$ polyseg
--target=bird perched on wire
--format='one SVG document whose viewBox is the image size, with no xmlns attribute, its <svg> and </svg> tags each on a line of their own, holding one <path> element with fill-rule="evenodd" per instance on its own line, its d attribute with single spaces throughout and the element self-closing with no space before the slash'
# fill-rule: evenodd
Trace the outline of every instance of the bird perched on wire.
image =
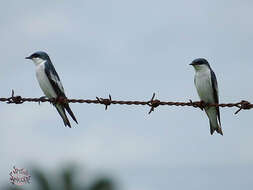
<svg viewBox="0 0 253 190">
<path fill-rule="evenodd" d="M 60 98 L 66 98 L 65 92 L 59 77 L 47 53 L 40 51 L 34 53 L 28 57 L 25 58 L 27 59 L 31 59 L 34 63 L 36 67 L 36 76 L 40 86 L 46 97 L 51 98 L 59 99 Z M 70 108 L 68 103 L 67 102 L 65 103 L 54 103 L 54 105 L 62 118 L 65 126 L 67 126 L 71 128 L 71 125 L 66 114 L 65 110 L 67 111 L 74 121 L 78 124 L 78 123 L 73 113 Z"/>
<path fill-rule="evenodd" d="M 215 74 L 211 68 L 207 60 L 203 58 L 199 58 L 192 61 L 191 65 L 194 67 L 195 71 L 194 83 L 201 101 L 211 104 L 214 103 L 219 104 L 218 87 L 217 80 Z M 214 132 L 215 131 L 220 134 L 223 135 L 220 119 L 220 112 L 219 107 L 207 106 L 205 106 L 204 109 L 209 119 L 210 127 L 210 132 L 212 136 Z"/>
</svg>

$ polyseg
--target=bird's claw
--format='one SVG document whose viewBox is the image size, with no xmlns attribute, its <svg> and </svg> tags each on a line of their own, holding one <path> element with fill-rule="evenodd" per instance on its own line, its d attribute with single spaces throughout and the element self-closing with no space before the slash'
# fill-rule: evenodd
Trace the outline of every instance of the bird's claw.
<svg viewBox="0 0 253 190">
<path fill-rule="evenodd" d="M 205 102 L 201 100 L 199 104 L 199 108 L 203 111 L 204 108 L 208 107 L 206 103 Z"/>
</svg>

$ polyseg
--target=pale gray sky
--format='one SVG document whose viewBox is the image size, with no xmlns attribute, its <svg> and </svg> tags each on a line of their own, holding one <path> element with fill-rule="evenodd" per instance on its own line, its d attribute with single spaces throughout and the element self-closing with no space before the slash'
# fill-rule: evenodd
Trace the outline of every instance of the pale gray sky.
<svg viewBox="0 0 253 190">
<path fill-rule="evenodd" d="M 149 100 L 153 92 L 157 92 L 157 98 L 167 101 L 178 101 L 199 100 L 193 82 L 194 70 L 189 64 L 194 58 L 205 57 L 210 63 L 217 76 L 221 102 L 236 102 L 242 99 L 253 101 L 251 81 L 252 81 L 253 39 L 252 13 L 253 2 L 245 0 L 220 1 L 216 0 L 180 0 L 176 1 L 160 0 L 153 1 L 145 0 L 70 1 L 33 1 L 6 1 L 1 3 L 0 20 L 0 34 L 1 66 L 0 73 L 1 97 L 9 97 L 12 90 L 25 97 L 39 97 L 43 95 L 35 76 L 35 65 L 23 58 L 38 50 L 43 50 L 48 52 L 62 81 L 67 95 L 71 98 L 84 98 L 107 97 L 109 92 L 114 99 L 131 100 Z M 251 150 L 253 142 L 252 111 L 243 111 L 238 115 L 234 116 L 235 108 L 221 108 L 221 119 L 224 136 L 216 135 L 210 137 L 208 120 L 205 114 L 198 109 L 160 106 L 151 115 L 147 115 L 149 107 L 112 105 L 105 113 L 103 105 L 70 104 L 80 125 L 72 124 L 74 128 L 65 128 L 61 119 L 56 110 L 48 103 L 39 104 L 33 103 L 26 103 L 22 105 L 11 105 L 1 104 L 0 114 L 1 118 L 0 149 L 1 161 L 0 184 L 8 183 L 9 173 L 13 166 L 23 167 L 30 163 L 35 163 L 49 169 L 57 168 L 70 160 L 99 173 L 109 173 L 117 179 L 124 190 L 191 189 L 197 190 L 208 189 L 224 190 L 252 189 L 253 154 Z"/>
</svg>

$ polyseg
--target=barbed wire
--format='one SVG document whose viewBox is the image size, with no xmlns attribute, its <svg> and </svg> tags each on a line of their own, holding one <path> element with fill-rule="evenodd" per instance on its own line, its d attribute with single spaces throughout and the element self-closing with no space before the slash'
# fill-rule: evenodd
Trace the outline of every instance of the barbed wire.
<svg viewBox="0 0 253 190">
<path fill-rule="evenodd" d="M 14 94 L 14 90 L 12 90 L 11 97 L 7 98 L 0 98 L 0 102 L 5 102 L 8 104 L 22 104 L 25 102 L 38 102 L 39 104 L 44 102 L 57 103 L 63 104 L 66 103 L 78 103 L 97 104 L 101 104 L 105 105 L 105 111 L 111 104 L 126 105 L 146 105 L 150 107 L 150 111 L 147 113 L 149 114 L 154 111 L 154 109 L 161 105 L 174 106 L 190 106 L 196 108 L 200 108 L 202 111 L 206 106 L 213 107 L 236 107 L 239 109 L 234 113 L 236 114 L 240 112 L 242 110 L 248 110 L 253 108 L 253 104 L 245 100 L 241 100 L 240 102 L 234 103 L 209 104 L 202 101 L 197 101 L 193 102 L 192 100 L 189 100 L 189 102 L 182 102 L 160 101 L 159 99 L 155 99 L 155 93 L 153 93 L 152 98 L 148 101 L 132 101 L 112 100 L 112 98 L 110 94 L 108 98 L 102 98 L 96 97 L 96 99 L 95 100 L 83 99 L 70 99 L 62 97 L 56 99 L 54 98 L 47 98 L 43 97 L 37 98 L 24 98 L 18 95 L 17 96 Z"/>
</svg>

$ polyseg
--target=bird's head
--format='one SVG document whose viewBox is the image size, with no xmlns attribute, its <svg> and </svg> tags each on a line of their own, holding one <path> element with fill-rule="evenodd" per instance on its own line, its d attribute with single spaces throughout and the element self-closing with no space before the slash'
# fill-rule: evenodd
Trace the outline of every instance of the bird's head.
<svg viewBox="0 0 253 190">
<path fill-rule="evenodd" d="M 45 62 L 45 61 L 49 61 L 50 59 L 47 53 L 40 51 L 34 53 L 28 57 L 26 57 L 26 59 L 30 59 L 36 64 L 34 65 L 38 65 Z"/>
<path fill-rule="evenodd" d="M 193 60 L 191 64 L 189 65 L 192 65 L 196 71 L 204 70 L 209 69 L 210 69 L 210 66 L 207 60 L 203 58 L 198 58 L 194 60 Z"/>
</svg>

